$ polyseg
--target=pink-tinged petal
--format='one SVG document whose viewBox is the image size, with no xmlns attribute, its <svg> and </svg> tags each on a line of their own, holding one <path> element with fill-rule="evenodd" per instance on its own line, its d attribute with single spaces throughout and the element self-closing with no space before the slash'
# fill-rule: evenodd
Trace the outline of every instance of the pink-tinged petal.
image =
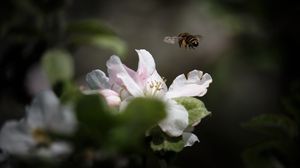
<svg viewBox="0 0 300 168">
<path fill-rule="evenodd" d="M 143 80 L 144 81 L 156 70 L 155 68 L 155 64 L 154 60 L 152 56 L 149 52 L 144 49 L 139 49 L 141 50 L 136 50 L 137 54 L 138 52 L 139 60 L 138 68 L 137 72 L 139 76 L 139 78 Z"/>
<path fill-rule="evenodd" d="M 124 67 L 127 72 L 134 81 L 138 84 L 140 88 L 143 88 L 144 86 L 144 82 L 142 78 L 138 75 L 138 73 L 133 70 L 129 68 L 125 65 L 123 64 Z"/>
<path fill-rule="evenodd" d="M 121 99 L 118 93 L 112 90 L 108 89 L 103 89 L 105 90 L 101 90 L 100 93 L 100 94 L 104 96 L 105 99 L 109 106 L 114 107 L 116 107 L 120 105 L 121 101 Z"/>
<path fill-rule="evenodd" d="M 188 75 L 188 79 L 187 80 L 184 74 L 182 74 L 175 78 L 175 79 L 169 88 L 169 90 L 166 95 L 169 98 L 181 97 L 188 96 L 204 96 L 207 91 L 207 89 L 212 81 L 212 79 L 210 75 L 206 73 L 207 74 L 201 75 L 203 74 L 202 71 L 194 70 L 195 71 L 191 71 Z"/>
<path fill-rule="evenodd" d="M 107 65 L 108 70 L 109 78 L 118 85 L 120 86 L 124 86 L 133 96 L 142 96 L 143 94 L 142 90 L 132 77 L 129 75 L 128 70 L 127 71 L 118 56 L 111 56 L 106 65 Z"/>
<path fill-rule="evenodd" d="M 88 84 L 91 89 L 106 89 L 110 88 L 109 79 L 104 72 L 98 69 L 92 71 L 86 75 L 86 80 Z"/>
<path fill-rule="evenodd" d="M 185 132 L 182 134 L 184 145 L 185 147 L 190 146 L 192 146 L 195 142 L 199 142 L 199 140 L 197 136 L 195 134 L 187 132 Z"/>
<path fill-rule="evenodd" d="M 177 104 L 174 100 L 169 100 L 167 103 L 167 117 L 160 122 L 159 125 L 162 130 L 170 136 L 176 137 L 182 135 L 183 131 L 187 128 L 188 124 L 188 113 L 185 108 L 181 105 Z"/>
</svg>

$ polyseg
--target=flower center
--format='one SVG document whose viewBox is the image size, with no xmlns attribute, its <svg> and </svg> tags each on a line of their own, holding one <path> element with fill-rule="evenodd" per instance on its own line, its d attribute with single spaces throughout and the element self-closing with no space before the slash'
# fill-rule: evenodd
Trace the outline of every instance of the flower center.
<svg viewBox="0 0 300 168">
<path fill-rule="evenodd" d="M 161 81 L 157 81 L 155 80 L 153 81 L 148 82 L 148 85 L 146 95 L 148 94 L 152 96 L 158 95 L 156 94 L 163 90 L 163 82 Z"/>
<path fill-rule="evenodd" d="M 43 144 L 46 145 L 50 143 L 50 139 L 49 137 L 43 129 L 37 128 L 32 131 L 32 136 L 35 141 L 39 144 Z"/>
</svg>

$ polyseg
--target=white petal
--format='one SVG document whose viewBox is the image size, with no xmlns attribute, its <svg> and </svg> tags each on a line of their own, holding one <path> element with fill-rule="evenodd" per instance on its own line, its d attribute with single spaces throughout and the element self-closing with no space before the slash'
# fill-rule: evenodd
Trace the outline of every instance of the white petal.
<svg viewBox="0 0 300 168">
<path fill-rule="evenodd" d="M 42 129 L 46 127 L 46 124 L 49 117 L 53 113 L 54 113 L 59 110 L 59 101 L 58 99 L 52 91 L 46 91 L 42 92 L 36 96 L 30 106 L 26 110 L 27 117 L 26 120 L 28 125 L 32 128 L 40 128 Z"/>
<path fill-rule="evenodd" d="M 43 147 L 39 149 L 38 149 L 36 154 L 37 156 L 49 159 L 60 159 L 60 157 L 70 154 L 72 152 L 72 148 L 68 143 L 64 142 L 54 142 L 48 147 Z"/>
<path fill-rule="evenodd" d="M 75 130 L 77 122 L 73 111 L 70 106 L 61 105 L 58 99 L 55 94 L 51 91 L 45 91 L 40 94 L 35 98 L 33 102 L 29 108 L 27 108 L 27 116 L 26 121 L 27 123 L 30 127 L 32 129 L 40 128 L 41 129 L 50 130 L 56 133 L 69 134 L 70 134 Z"/>
<path fill-rule="evenodd" d="M 73 110 L 71 106 L 63 105 L 65 106 L 60 106 L 59 110 L 51 114 L 53 115 L 49 115 L 49 118 L 47 118 L 47 126 L 50 131 L 57 133 L 68 135 L 72 134 L 75 130 L 77 125 L 77 121 Z"/>
<path fill-rule="evenodd" d="M 183 131 L 185 130 L 188 125 L 188 113 L 185 108 L 181 105 L 177 104 L 174 100 L 169 100 L 167 103 L 167 117 L 160 122 L 159 125 L 162 130 L 166 133 L 171 136 L 178 136 L 182 135 Z"/>
<path fill-rule="evenodd" d="M 185 148 L 187 146 L 192 146 L 195 142 L 199 142 L 199 141 L 198 137 L 194 134 L 187 132 L 185 132 L 182 134 Z"/>
<path fill-rule="evenodd" d="M 188 80 L 192 82 L 197 83 L 203 74 L 203 72 L 198 70 L 192 70 L 194 71 L 190 71 L 187 76 L 188 76 Z"/>
<path fill-rule="evenodd" d="M 123 86 L 134 96 L 142 96 L 143 94 L 142 90 L 132 77 L 129 75 L 127 71 L 124 67 L 119 58 L 120 57 L 115 56 L 111 56 L 111 57 L 107 62 L 108 73 L 109 75 L 110 80 L 112 80 L 116 83 L 121 86 Z"/>
<path fill-rule="evenodd" d="M 142 78 L 144 80 L 148 78 L 156 69 L 155 68 L 155 64 L 154 60 L 152 56 L 149 52 L 144 49 L 139 49 L 141 50 L 136 50 L 137 54 L 138 52 L 139 60 L 138 68 L 137 72 L 140 78 Z"/>
<path fill-rule="evenodd" d="M 11 154 L 20 155 L 25 155 L 30 154 L 30 150 L 36 145 L 36 143 L 29 133 L 23 121 L 18 122 L 16 121 L 9 121 L 4 124 L 4 125 L 1 130 L 0 135 L 0 148 L 7 152 Z"/>
<path fill-rule="evenodd" d="M 86 80 L 88 84 L 91 89 L 108 89 L 110 88 L 109 79 L 104 72 L 98 69 L 92 71 L 86 75 Z"/>
<path fill-rule="evenodd" d="M 207 74 L 201 75 L 203 74 L 202 71 L 194 70 L 188 74 L 188 79 L 182 74 L 175 78 L 175 79 L 169 88 L 169 90 L 166 95 L 169 98 L 181 97 L 188 96 L 204 96 L 207 91 L 207 89 L 212 81 L 212 79 L 210 75 L 206 73 Z"/>
</svg>

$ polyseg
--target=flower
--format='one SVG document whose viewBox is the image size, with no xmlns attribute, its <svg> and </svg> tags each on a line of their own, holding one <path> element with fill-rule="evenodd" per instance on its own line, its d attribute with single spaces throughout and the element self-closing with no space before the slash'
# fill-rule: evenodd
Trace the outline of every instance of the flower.
<svg viewBox="0 0 300 168">
<path fill-rule="evenodd" d="M 189 73 L 186 78 L 184 74 L 178 75 L 168 89 L 163 78 L 158 74 L 153 57 L 148 51 L 142 49 L 137 51 L 139 58 L 138 68 L 137 71 L 132 70 L 122 63 L 119 57 L 113 55 L 106 63 L 109 77 L 107 77 L 103 71 L 96 69 L 86 75 L 86 80 L 91 89 L 105 90 L 110 90 L 110 92 L 114 93 L 114 100 L 108 99 L 110 95 L 108 96 L 102 93 L 110 105 L 113 101 L 117 104 L 117 96 L 121 100 L 119 105 L 121 108 L 127 104 L 133 97 L 150 96 L 158 97 L 167 103 L 167 117 L 158 124 L 162 130 L 170 136 L 181 136 L 188 125 L 188 112 L 184 107 L 176 102 L 173 98 L 187 96 L 204 96 L 210 83 L 213 81 L 209 74 L 203 74 L 203 72 L 198 70 L 194 70 Z M 185 133 L 184 139 L 187 142 L 187 146 L 195 141 L 195 137 Z"/>
<path fill-rule="evenodd" d="M 65 135 L 70 135 L 75 131 L 76 127 L 76 120 L 74 114 L 70 106 L 61 105 L 58 99 L 52 91 L 46 91 L 37 95 L 30 106 L 26 110 L 26 117 L 18 121 L 10 121 L 6 122 L 0 132 L 0 147 L 5 151 L 10 154 L 21 156 L 38 156 L 46 158 L 57 158 L 58 156 L 65 155 L 70 153 L 72 149 L 70 145 L 66 142 L 61 140 L 54 140 L 50 137 L 50 133 Z"/>
</svg>

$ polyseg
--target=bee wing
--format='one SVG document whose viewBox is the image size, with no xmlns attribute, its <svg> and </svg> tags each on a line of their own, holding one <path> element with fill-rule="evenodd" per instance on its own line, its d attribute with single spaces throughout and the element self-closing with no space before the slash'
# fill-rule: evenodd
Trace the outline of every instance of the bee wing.
<svg viewBox="0 0 300 168">
<path fill-rule="evenodd" d="M 195 37 L 200 41 L 201 38 L 202 40 L 203 36 L 199 35 L 195 35 Z"/>
<path fill-rule="evenodd" d="M 178 37 L 176 36 L 168 36 L 164 37 L 164 40 L 162 40 L 166 43 L 171 44 L 175 44 L 178 39 Z"/>
</svg>

